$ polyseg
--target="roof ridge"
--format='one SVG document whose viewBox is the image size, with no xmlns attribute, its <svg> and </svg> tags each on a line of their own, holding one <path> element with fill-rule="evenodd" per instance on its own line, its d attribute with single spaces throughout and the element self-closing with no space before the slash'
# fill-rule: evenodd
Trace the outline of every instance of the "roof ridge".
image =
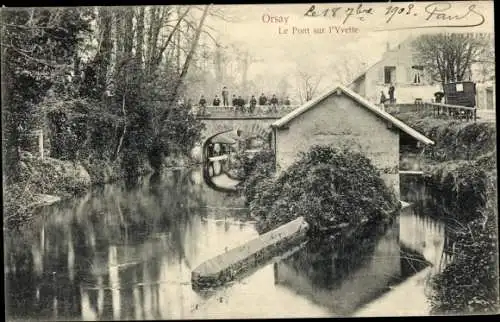
<svg viewBox="0 0 500 322">
<path fill-rule="evenodd" d="M 331 89 L 320 95 L 316 98 L 307 102 L 281 118 L 275 122 L 271 124 L 271 127 L 276 128 L 282 127 L 320 102 L 339 90 L 356 101 L 361 105 L 378 116 L 383 118 L 393 124 L 401 130 L 418 140 L 424 143 L 433 145 L 435 142 L 428 138 L 402 121 L 388 113 L 380 109 L 372 103 L 342 84 L 338 84 Z"/>
</svg>

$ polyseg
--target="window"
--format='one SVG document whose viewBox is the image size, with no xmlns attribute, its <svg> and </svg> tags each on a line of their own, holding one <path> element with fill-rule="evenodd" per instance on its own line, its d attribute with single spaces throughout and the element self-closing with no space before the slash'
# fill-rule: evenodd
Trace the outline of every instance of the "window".
<svg viewBox="0 0 500 322">
<path fill-rule="evenodd" d="M 412 67 L 412 80 L 413 84 L 421 84 L 423 76 L 423 71 L 424 67 L 419 65 L 415 65 L 413 66 Z"/>
<path fill-rule="evenodd" d="M 462 92 L 464 91 L 463 86 L 463 84 L 461 83 L 457 83 L 456 86 L 456 92 Z"/>
<path fill-rule="evenodd" d="M 385 66 L 384 69 L 384 83 L 387 84 L 393 83 L 395 80 L 395 75 L 396 67 L 392 66 Z"/>
</svg>

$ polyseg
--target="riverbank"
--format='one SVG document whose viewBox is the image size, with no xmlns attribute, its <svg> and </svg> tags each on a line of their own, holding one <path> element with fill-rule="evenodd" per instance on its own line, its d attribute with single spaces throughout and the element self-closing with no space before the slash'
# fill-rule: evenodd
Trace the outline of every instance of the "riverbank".
<svg viewBox="0 0 500 322">
<path fill-rule="evenodd" d="M 463 122 L 455 120 L 439 119 L 432 117 L 422 117 L 409 113 L 398 113 L 397 117 L 436 142 L 434 146 L 426 146 L 422 148 L 419 160 L 420 168 L 424 174 L 424 182 L 429 187 L 430 193 L 438 201 L 446 204 L 450 215 L 454 214 L 460 217 L 460 213 L 474 213 L 485 207 L 489 200 L 496 192 L 496 179 L 497 175 L 496 162 L 496 124 L 491 121 Z M 401 160 L 406 160 L 412 157 L 406 158 L 405 152 L 402 152 Z M 472 218 L 455 218 L 463 221 Z"/>
<path fill-rule="evenodd" d="M 43 160 L 34 156 L 30 153 L 25 151 L 21 153 L 20 166 L 20 181 L 4 186 L 4 223 L 6 227 L 11 228 L 22 225 L 30 220 L 39 208 L 53 204 L 85 193 L 93 186 L 111 183 L 127 178 L 127 172 L 121 168 L 120 161 L 113 162 L 102 160 L 87 160 L 74 162 L 45 157 Z M 192 166 L 198 164 L 189 157 L 166 157 L 161 170 L 173 168 Z M 143 160 L 137 174 L 141 176 L 153 172 L 147 160 Z"/>
<path fill-rule="evenodd" d="M 454 246 L 454 260 L 443 271 L 435 276 L 432 281 L 432 294 L 428 297 L 431 301 L 432 313 L 441 314 L 490 313 L 499 310 L 498 287 L 498 249 L 497 244 L 498 228 L 496 149 L 496 126 L 494 121 L 488 120 L 467 123 L 454 120 L 438 119 L 404 113 L 400 113 L 397 117 L 436 142 L 434 146 L 424 147 L 422 151 L 421 167 L 424 172 L 423 181 L 440 217 L 446 220 L 456 222 L 459 227 L 453 232 Z"/>
</svg>

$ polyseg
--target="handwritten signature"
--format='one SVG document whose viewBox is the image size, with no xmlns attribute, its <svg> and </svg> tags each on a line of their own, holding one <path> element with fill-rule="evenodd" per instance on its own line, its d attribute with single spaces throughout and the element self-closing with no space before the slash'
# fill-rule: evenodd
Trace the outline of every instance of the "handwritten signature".
<svg viewBox="0 0 500 322">
<path fill-rule="evenodd" d="M 480 12 L 475 4 L 469 5 L 463 12 L 457 13 L 450 13 L 453 6 L 451 2 L 433 2 L 424 7 L 423 12 L 418 11 L 415 4 L 409 4 L 405 6 L 397 6 L 391 4 L 385 8 L 384 19 L 387 24 L 397 20 L 397 17 L 422 17 L 423 26 L 396 28 L 397 29 L 431 28 L 436 27 L 473 27 L 482 25 L 485 21 L 485 16 Z M 312 17 L 321 17 L 340 18 L 343 25 L 352 18 L 357 19 L 364 22 L 368 16 L 373 16 L 375 12 L 375 8 L 369 8 L 360 4 L 356 7 L 330 7 L 317 9 L 315 5 L 311 5 L 303 16 Z M 456 24 L 461 21 L 464 23 Z"/>
<path fill-rule="evenodd" d="M 468 18 L 475 17 L 479 17 L 482 21 L 475 23 L 471 23 L 463 25 L 456 25 L 452 24 L 444 26 L 448 27 L 470 27 L 482 25 L 485 21 L 484 15 L 477 11 L 475 4 L 471 4 L 467 9 L 467 11 L 461 14 L 450 15 L 445 12 L 452 8 L 452 4 L 448 2 L 436 3 L 438 2 L 429 4 L 425 7 L 425 11 L 427 14 L 426 21 L 459 21 Z"/>
</svg>

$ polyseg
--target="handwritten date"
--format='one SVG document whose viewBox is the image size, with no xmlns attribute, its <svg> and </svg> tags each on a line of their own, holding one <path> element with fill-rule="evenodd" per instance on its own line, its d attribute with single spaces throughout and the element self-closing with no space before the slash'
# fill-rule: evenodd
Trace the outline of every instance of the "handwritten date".
<svg viewBox="0 0 500 322">
<path fill-rule="evenodd" d="M 365 16 L 373 14 L 373 9 L 371 8 L 364 7 L 363 4 L 360 4 L 356 7 L 347 7 L 349 8 L 336 7 L 321 9 L 316 10 L 316 6 L 312 5 L 306 12 L 303 16 L 316 17 L 322 16 L 325 17 L 336 17 L 343 18 L 342 24 L 345 24 L 351 17 L 356 18 L 361 21 L 365 21 Z"/>
<path fill-rule="evenodd" d="M 390 23 L 397 17 L 415 17 L 420 16 L 424 26 L 401 28 L 398 29 L 424 28 L 441 27 L 469 27 L 482 25 L 485 21 L 484 15 L 480 13 L 476 5 L 472 4 L 461 11 L 453 7 L 452 3 L 443 1 L 441 2 L 433 2 L 418 10 L 416 4 L 411 3 L 405 6 L 391 5 L 386 7 L 383 16 L 386 23 Z M 311 5 L 304 15 L 308 17 L 322 17 L 337 18 L 341 20 L 341 25 L 352 19 L 357 19 L 360 21 L 365 21 L 367 17 L 375 15 L 375 9 L 367 7 L 360 3 L 357 7 L 336 7 L 318 8 L 314 5 Z M 429 25 L 429 22 L 436 22 L 440 24 Z M 465 23 L 456 24 L 461 20 Z"/>
<path fill-rule="evenodd" d="M 416 15 L 418 14 L 411 12 L 414 7 L 414 4 L 410 4 L 406 7 L 400 7 L 391 5 L 386 8 L 385 16 L 387 17 L 386 22 L 387 23 L 388 23 L 392 20 L 395 15 L 408 15 L 412 14 Z"/>
</svg>

